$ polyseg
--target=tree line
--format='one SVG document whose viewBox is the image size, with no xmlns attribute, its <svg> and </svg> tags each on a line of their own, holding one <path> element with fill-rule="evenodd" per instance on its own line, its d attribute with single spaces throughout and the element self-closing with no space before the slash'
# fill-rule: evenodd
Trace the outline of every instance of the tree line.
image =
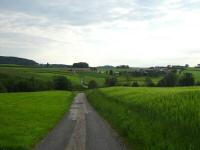
<svg viewBox="0 0 200 150">
<path fill-rule="evenodd" d="M 195 83 L 195 79 L 192 73 L 185 73 L 181 76 L 179 77 L 176 73 L 172 72 L 167 73 L 158 83 L 157 86 L 163 87 L 167 87 L 182 86 L 193 86 L 198 84 L 199 83 Z"/>
<path fill-rule="evenodd" d="M 7 77 L 1 78 L 0 83 L 0 92 L 27 92 L 36 91 L 53 90 L 72 90 L 72 84 L 70 80 L 64 76 L 56 76 L 51 80 L 43 80 L 33 77 L 25 78 Z"/>
<path fill-rule="evenodd" d="M 189 86 L 200 85 L 200 83 L 199 82 L 195 82 L 195 79 L 192 73 L 183 73 L 181 76 L 177 75 L 177 73 L 173 71 L 170 71 L 161 78 L 158 82 L 159 83 L 154 83 L 150 77 L 146 77 L 144 81 L 144 85 L 142 86 L 153 87 L 166 87 L 183 86 Z M 117 82 L 117 77 L 113 75 L 111 75 L 105 78 L 105 86 L 112 86 L 119 85 L 118 80 Z M 138 82 L 139 81 L 132 81 L 131 85 L 127 84 L 124 84 L 124 86 L 140 87 L 138 86 L 140 86 Z"/>
</svg>

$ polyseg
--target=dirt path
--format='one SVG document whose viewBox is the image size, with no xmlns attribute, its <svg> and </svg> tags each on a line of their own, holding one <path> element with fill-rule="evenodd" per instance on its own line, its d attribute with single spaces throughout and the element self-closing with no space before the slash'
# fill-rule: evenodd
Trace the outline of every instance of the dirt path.
<svg viewBox="0 0 200 150">
<path fill-rule="evenodd" d="M 119 137 L 110 127 L 107 123 L 107 122 L 103 120 L 91 106 L 87 101 L 86 97 L 84 93 L 79 93 L 76 97 L 74 102 L 72 106 L 71 107 L 69 115 L 66 114 L 64 118 L 53 130 L 35 149 L 36 150 L 125 150 L 125 146 L 122 143 Z"/>
</svg>

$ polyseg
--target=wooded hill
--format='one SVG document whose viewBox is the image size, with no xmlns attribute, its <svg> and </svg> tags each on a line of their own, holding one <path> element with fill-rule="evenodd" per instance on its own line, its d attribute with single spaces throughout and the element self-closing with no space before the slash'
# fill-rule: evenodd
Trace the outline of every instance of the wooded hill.
<svg viewBox="0 0 200 150">
<path fill-rule="evenodd" d="M 30 66 L 34 66 L 38 65 L 38 63 L 32 60 L 23 58 L 14 57 L 0 56 L 0 64 L 12 64 L 19 65 Z"/>
</svg>

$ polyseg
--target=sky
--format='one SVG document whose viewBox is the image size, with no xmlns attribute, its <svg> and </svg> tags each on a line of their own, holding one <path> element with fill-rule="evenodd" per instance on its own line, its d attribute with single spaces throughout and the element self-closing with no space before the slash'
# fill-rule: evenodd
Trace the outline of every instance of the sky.
<svg viewBox="0 0 200 150">
<path fill-rule="evenodd" d="M 200 62 L 200 0 L 0 0 L 0 55 L 7 56 L 14 56 L 32 59 L 40 63 L 46 63 L 71 64 L 75 62 L 88 62 L 90 66 L 115 65 L 129 65 L 135 67 L 143 67 L 169 65 L 179 65 L 190 64 L 192 67 Z"/>
</svg>

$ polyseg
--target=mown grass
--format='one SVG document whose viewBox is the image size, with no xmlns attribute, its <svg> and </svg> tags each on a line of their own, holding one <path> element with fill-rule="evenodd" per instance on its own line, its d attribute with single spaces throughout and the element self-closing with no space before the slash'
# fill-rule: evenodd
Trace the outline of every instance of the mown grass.
<svg viewBox="0 0 200 150">
<path fill-rule="evenodd" d="M 174 88 L 137 88 L 119 87 L 114 88 L 107 88 L 95 90 L 88 91 L 87 93 L 89 101 L 96 109 L 106 119 L 111 123 L 112 127 L 116 129 L 126 140 L 132 149 L 137 150 L 200 150 L 200 87 Z"/>
<path fill-rule="evenodd" d="M 33 148 L 49 131 L 49 130 L 53 128 L 68 110 L 72 102 L 74 96 L 71 92 L 57 91 L 52 91 L 50 92 L 14 93 L 1 93 L 0 96 L 0 150 L 29 150 Z"/>
</svg>

